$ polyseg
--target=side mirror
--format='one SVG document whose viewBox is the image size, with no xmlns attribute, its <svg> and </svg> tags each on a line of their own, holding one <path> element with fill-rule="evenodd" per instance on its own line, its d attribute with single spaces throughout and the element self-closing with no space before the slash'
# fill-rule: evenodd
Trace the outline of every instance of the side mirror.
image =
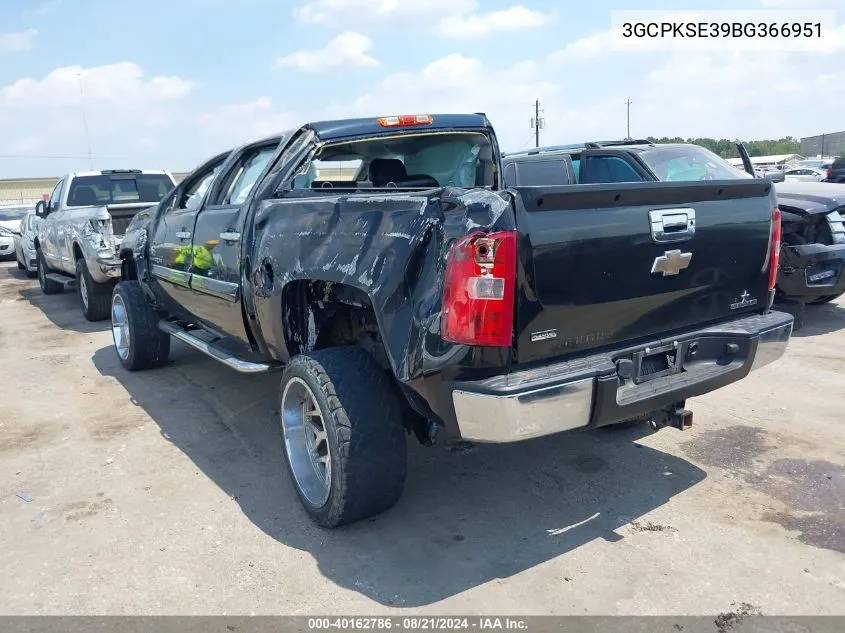
<svg viewBox="0 0 845 633">
<path fill-rule="evenodd" d="M 35 209 L 36 216 L 43 218 L 48 215 L 47 206 L 46 202 L 43 200 L 37 202 Z"/>
</svg>

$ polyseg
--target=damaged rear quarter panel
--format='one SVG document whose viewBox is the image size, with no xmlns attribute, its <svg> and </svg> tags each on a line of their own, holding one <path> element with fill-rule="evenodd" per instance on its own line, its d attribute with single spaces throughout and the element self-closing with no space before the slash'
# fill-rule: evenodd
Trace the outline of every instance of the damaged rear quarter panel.
<svg viewBox="0 0 845 633">
<path fill-rule="evenodd" d="M 342 195 L 267 200 L 257 203 L 251 264 L 257 322 L 273 357 L 286 362 L 290 354 L 284 329 L 283 298 L 286 285 L 298 280 L 319 280 L 346 284 L 364 292 L 371 301 L 390 366 L 397 379 L 405 383 L 459 364 L 501 366 L 507 364 L 508 350 L 465 347 L 444 342 L 439 336 L 442 282 L 447 252 L 454 240 L 471 232 L 513 228 L 513 213 L 506 213 L 510 204 L 497 192 L 448 188 L 429 191 L 390 194 Z M 260 282 L 268 264 L 273 269 L 272 285 Z M 307 338 L 313 344 L 317 334 L 309 331 Z"/>
</svg>

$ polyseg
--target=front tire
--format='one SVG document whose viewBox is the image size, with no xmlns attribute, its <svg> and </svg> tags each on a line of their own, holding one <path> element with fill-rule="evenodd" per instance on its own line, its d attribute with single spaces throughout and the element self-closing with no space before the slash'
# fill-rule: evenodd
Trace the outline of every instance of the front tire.
<svg viewBox="0 0 845 633">
<path fill-rule="evenodd" d="M 138 281 L 120 281 L 115 287 L 112 295 L 111 312 L 113 341 L 118 358 L 122 366 L 129 371 L 145 370 L 162 366 L 168 361 L 170 349 L 170 336 L 158 329 L 159 314 L 148 303 Z"/>
<path fill-rule="evenodd" d="M 42 251 L 38 248 L 37 255 L 37 275 L 42 292 L 47 295 L 51 295 L 61 293 L 63 289 L 63 285 L 55 281 L 50 279 L 46 276 L 50 271 Z"/>
<path fill-rule="evenodd" d="M 82 312 L 88 321 L 100 321 L 108 318 L 111 312 L 113 284 L 109 283 L 103 284 L 95 282 L 91 276 L 84 259 L 80 258 L 76 262 L 75 270 L 76 274 L 76 289 Z"/>
<path fill-rule="evenodd" d="M 317 524 L 329 529 L 374 516 L 391 508 L 401 496 L 407 472 L 407 451 L 401 406 L 390 376 L 366 351 L 355 347 L 338 347 L 297 356 L 288 363 L 282 376 L 280 415 L 287 467 L 302 505 Z"/>
</svg>

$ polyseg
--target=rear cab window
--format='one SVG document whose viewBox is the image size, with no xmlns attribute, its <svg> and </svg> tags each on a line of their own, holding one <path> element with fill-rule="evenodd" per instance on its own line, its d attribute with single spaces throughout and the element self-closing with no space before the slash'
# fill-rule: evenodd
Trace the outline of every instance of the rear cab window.
<svg viewBox="0 0 845 633">
<path fill-rule="evenodd" d="M 69 186 L 66 206 L 72 207 L 106 205 L 128 203 L 157 203 L 168 193 L 173 186 L 173 182 L 167 174 L 122 173 L 110 173 L 106 174 L 74 177 Z"/>
<path fill-rule="evenodd" d="M 493 144 L 484 130 L 465 131 L 407 133 L 327 143 L 313 156 L 302 164 L 286 190 L 290 192 L 304 194 L 315 191 L 325 193 L 326 188 L 365 192 L 371 190 L 417 190 L 452 186 L 460 188 L 496 187 Z"/>
</svg>

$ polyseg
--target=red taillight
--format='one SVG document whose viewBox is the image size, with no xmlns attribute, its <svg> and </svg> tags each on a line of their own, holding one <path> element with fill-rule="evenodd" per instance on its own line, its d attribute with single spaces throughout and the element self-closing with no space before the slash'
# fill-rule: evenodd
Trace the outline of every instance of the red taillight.
<svg viewBox="0 0 845 633">
<path fill-rule="evenodd" d="M 434 121 L 431 115 L 402 115 L 400 116 L 394 116 L 378 118 L 377 123 L 383 127 L 404 127 L 420 125 L 429 125 Z"/>
<path fill-rule="evenodd" d="M 779 258 L 781 243 L 781 213 L 779 208 L 775 208 L 772 217 L 771 240 L 770 266 L 769 270 L 768 288 L 771 292 L 775 287 L 777 278 L 779 263 Z"/>
<path fill-rule="evenodd" d="M 833 169 L 832 165 L 828 167 L 827 172 L 827 176 L 826 174 L 827 179 L 832 179 L 833 175 Z"/>
<path fill-rule="evenodd" d="M 444 340 L 461 344 L 480 346 L 511 347 L 512 340 L 516 270 L 516 253 L 517 235 L 515 231 L 503 231 L 488 234 L 477 232 L 459 239 L 452 247 L 447 257 L 442 303 L 441 335 Z"/>
</svg>

